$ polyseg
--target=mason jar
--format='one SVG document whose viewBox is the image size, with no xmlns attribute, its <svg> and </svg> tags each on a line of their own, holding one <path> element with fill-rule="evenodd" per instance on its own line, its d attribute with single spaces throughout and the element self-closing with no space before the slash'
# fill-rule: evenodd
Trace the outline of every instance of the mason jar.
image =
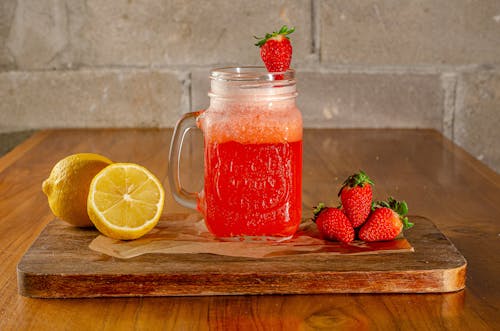
<svg viewBox="0 0 500 331">
<path fill-rule="evenodd" d="M 301 200 L 302 184 L 302 141 L 303 133 L 301 113 L 296 105 L 296 87 L 295 72 L 291 70 L 279 73 L 268 73 L 264 67 L 230 67 L 211 70 L 210 75 L 210 106 L 205 110 L 185 114 L 176 125 L 171 145 L 169 161 L 169 180 L 172 193 L 176 201 L 184 206 L 196 209 L 203 215 L 208 230 L 217 237 L 237 240 L 246 239 L 282 240 L 292 237 L 301 222 L 302 204 Z M 188 192 L 182 186 L 180 179 L 179 159 L 182 142 L 187 130 L 196 126 L 203 132 L 204 146 L 204 189 L 200 192 Z"/>
</svg>

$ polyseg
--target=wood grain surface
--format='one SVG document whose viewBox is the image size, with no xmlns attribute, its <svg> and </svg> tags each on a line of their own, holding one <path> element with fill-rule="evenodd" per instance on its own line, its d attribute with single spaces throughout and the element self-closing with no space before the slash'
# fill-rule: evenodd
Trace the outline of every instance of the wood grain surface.
<svg viewBox="0 0 500 331">
<path fill-rule="evenodd" d="M 409 329 L 490 330 L 499 329 L 500 287 L 498 280 L 500 268 L 500 176 L 432 130 L 306 130 L 304 137 L 303 201 L 305 218 L 310 216 L 310 207 L 319 201 L 336 202 L 336 192 L 343 179 L 354 171 L 362 168 L 376 181 L 375 196 L 382 199 L 391 194 L 408 202 L 411 213 L 431 219 L 467 259 L 466 290 L 443 294 L 358 294 L 223 296 L 140 298 L 48 299 L 27 298 L 18 294 L 16 267 L 21 258 L 53 217 L 40 187 L 53 165 L 63 157 L 75 152 L 94 152 L 103 154 L 116 161 L 133 162 L 146 166 L 160 178 L 166 188 L 167 156 L 171 130 L 62 130 L 43 132 L 35 135 L 0 160 L 0 330 L 118 330 L 188 329 L 253 330 Z M 195 175 L 200 166 L 199 143 L 195 141 L 186 148 L 184 166 L 194 170 L 183 178 L 194 187 L 200 184 L 200 176 Z M 188 211 L 177 205 L 167 191 L 165 213 L 184 213 Z"/>
<path fill-rule="evenodd" d="M 119 259 L 91 250 L 88 245 L 100 234 L 94 229 L 81 229 L 68 226 L 59 220 L 50 222 L 18 264 L 18 284 L 20 294 L 31 297 L 66 298 L 117 296 L 213 295 L 248 294 L 310 294 L 333 293 L 415 293 L 450 292 L 463 289 L 465 284 L 466 264 L 465 259 L 438 229 L 427 219 L 420 217 L 409 217 L 416 224 L 406 236 L 416 251 L 386 254 L 351 255 L 345 254 L 294 255 L 264 259 L 206 254 L 147 254 L 128 259 Z"/>
</svg>

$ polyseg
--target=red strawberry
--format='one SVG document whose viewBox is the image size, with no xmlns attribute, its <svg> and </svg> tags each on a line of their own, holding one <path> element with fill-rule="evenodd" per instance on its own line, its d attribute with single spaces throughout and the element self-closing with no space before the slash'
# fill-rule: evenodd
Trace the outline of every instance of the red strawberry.
<svg viewBox="0 0 500 331">
<path fill-rule="evenodd" d="M 326 239 L 333 240 L 337 240 L 345 243 L 349 243 L 353 241 L 355 236 L 354 229 L 345 215 L 339 208 L 325 207 L 324 203 L 319 203 L 317 207 L 313 210 L 314 216 L 313 222 L 315 222 L 320 232 Z"/>
<path fill-rule="evenodd" d="M 344 182 L 339 194 L 344 212 L 350 221 L 353 227 L 356 228 L 362 225 L 367 219 L 371 209 L 372 199 L 372 185 L 375 185 L 368 176 L 361 170 L 359 173 L 349 176 Z"/>
<path fill-rule="evenodd" d="M 274 32 L 271 34 L 267 33 L 264 38 L 254 37 L 260 40 L 255 45 L 260 47 L 260 51 L 261 57 L 266 67 L 269 72 L 283 72 L 289 69 L 292 56 L 292 47 L 288 35 L 294 32 L 295 28 L 289 28 L 284 24 L 278 32 Z"/>
<path fill-rule="evenodd" d="M 366 222 L 359 230 L 359 238 L 364 241 L 380 241 L 393 240 L 400 234 L 403 229 L 407 229 L 413 226 L 413 223 L 410 223 L 405 215 L 408 213 L 408 207 L 405 201 L 400 202 L 390 197 L 387 202 L 379 202 L 375 204 L 375 209 Z"/>
</svg>

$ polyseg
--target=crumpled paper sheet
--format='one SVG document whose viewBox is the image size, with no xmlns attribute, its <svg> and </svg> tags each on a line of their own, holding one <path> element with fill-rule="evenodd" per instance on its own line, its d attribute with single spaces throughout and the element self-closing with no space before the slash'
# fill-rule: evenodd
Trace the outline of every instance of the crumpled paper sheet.
<svg viewBox="0 0 500 331">
<path fill-rule="evenodd" d="M 115 240 L 100 234 L 90 243 L 89 248 L 95 251 L 117 258 L 126 259 L 150 253 L 177 254 L 214 254 L 226 256 L 252 258 L 266 258 L 315 254 L 379 254 L 409 252 L 415 251 L 410 243 L 403 237 L 392 241 L 367 243 L 360 241 L 355 241 L 349 244 L 323 240 L 318 232 L 315 224 L 310 220 L 304 220 L 299 229 L 292 239 L 280 242 L 258 241 L 223 241 L 216 238 L 208 232 L 203 219 L 197 214 L 192 214 L 185 217 L 178 217 L 172 216 L 163 218 L 153 230 L 139 239 L 128 241 Z"/>
</svg>

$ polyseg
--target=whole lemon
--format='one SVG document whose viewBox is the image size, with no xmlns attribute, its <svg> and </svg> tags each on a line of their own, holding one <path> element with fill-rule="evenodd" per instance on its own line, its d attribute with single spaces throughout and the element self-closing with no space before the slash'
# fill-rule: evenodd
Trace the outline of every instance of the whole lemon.
<svg viewBox="0 0 500 331">
<path fill-rule="evenodd" d="M 42 187 L 43 192 L 47 195 L 50 208 L 55 216 L 75 226 L 84 227 L 93 225 L 87 213 L 87 201 L 90 184 L 95 175 L 107 166 L 114 162 L 105 157 L 97 154 L 89 153 L 79 153 L 67 157 L 59 161 L 53 168 L 48 178 L 43 182 Z"/>
</svg>

